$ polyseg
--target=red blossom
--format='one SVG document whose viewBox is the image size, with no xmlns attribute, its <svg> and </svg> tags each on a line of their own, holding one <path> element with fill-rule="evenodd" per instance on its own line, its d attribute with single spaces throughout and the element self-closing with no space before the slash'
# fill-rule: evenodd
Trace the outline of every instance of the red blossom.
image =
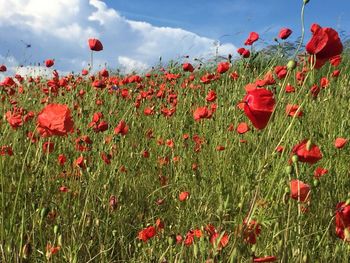
<svg viewBox="0 0 350 263">
<path fill-rule="evenodd" d="M 300 202 L 304 202 L 310 199 L 310 186 L 307 184 L 306 184 L 299 180 L 291 180 L 290 183 L 290 196 L 291 198 L 299 201 L 300 199 Z"/>
<path fill-rule="evenodd" d="M 259 39 L 259 34 L 255 32 L 251 32 L 249 35 L 249 36 L 246 40 L 244 44 L 247 45 L 251 45 Z"/>
<path fill-rule="evenodd" d="M 57 104 L 49 104 L 38 114 L 37 123 L 39 132 L 42 136 L 46 137 L 55 135 L 59 136 L 63 136 L 73 131 L 73 127 L 74 125 L 69 108 L 65 105 Z"/>
<path fill-rule="evenodd" d="M 298 156 L 298 160 L 301 162 L 305 162 L 310 164 L 314 164 L 320 160 L 322 159 L 322 154 L 318 146 L 309 142 L 306 138 L 298 144 L 294 146 L 292 150 L 292 154 L 296 154 Z"/>
<path fill-rule="evenodd" d="M 310 54 L 316 56 L 316 61 L 315 68 L 321 68 L 326 62 L 335 57 L 341 54 L 343 50 L 343 46 L 340 39 L 338 33 L 334 29 L 330 28 L 323 28 L 317 24 L 313 24 L 311 27 L 312 37 L 306 46 L 306 51 Z"/>
<path fill-rule="evenodd" d="M 279 33 L 278 37 L 283 40 L 287 39 L 292 33 L 292 30 L 288 28 L 282 28 Z"/>
<path fill-rule="evenodd" d="M 124 136 L 128 133 L 129 129 L 129 128 L 125 121 L 123 120 L 121 120 L 118 124 L 114 130 L 114 134 L 120 134 Z"/>
<path fill-rule="evenodd" d="M 338 139 L 337 137 L 334 143 L 334 145 L 337 149 L 341 149 L 347 144 L 348 140 L 349 139 L 341 138 L 339 137 Z"/>
<path fill-rule="evenodd" d="M 183 202 L 187 200 L 189 198 L 190 194 L 189 192 L 185 191 L 183 192 L 181 192 L 178 197 L 179 199 L 179 201 Z"/>
<path fill-rule="evenodd" d="M 103 50 L 103 46 L 100 40 L 93 38 L 91 39 L 89 39 L 88 42 L 90 50 L 95 51 L 99 51 Z"/>
<path fill-rule="evenodd" d="M 264 88 L 257 88 L 259 89 L 249 90 L 243 100 L 245 102 L 244 109 L 245 113 L 252 123 L 257 129 L 264 129 L 267 125 L 271 115 L 274 109 L 275 104 L 275 100 L 272 92 Z"/>
</svg>

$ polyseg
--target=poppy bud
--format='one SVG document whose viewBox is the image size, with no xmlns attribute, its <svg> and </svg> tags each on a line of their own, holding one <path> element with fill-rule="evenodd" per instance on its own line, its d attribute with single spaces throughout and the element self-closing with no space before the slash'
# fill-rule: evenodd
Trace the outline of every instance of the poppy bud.
<svg viewBox="0 0 350 263">
<path fill-rule="evenodd" d="M 298 157 L 297 155 L 293 155 L 292 157 L 292 161 L 293 163 L 297 163 L 299 158 Z"/>
<path fill-rule="evenodd" d="M 62 245 L 62 235 L 60 234 L 57 239 L 57 245 L 61 247 Z"/>
<path fill-rule="evenodd" d="M 45 207 L 46 208 L 42 208 L 40 215 L 42 220 L 47 216 L 49 212 L 49 208 Z"/>
<path fill-rule="evenodd" d="M 318 179 L 315 179 L 313 182 L 314 187 L 318 187 L 320 183 Z"/>
<path fill-rule="evenodd" d="M 309 139 L 307 142 L 306 146 L 306 150 L 309 151 L 310 151 L 312 144 L 311 140 Z"/>
<path fill-rule="evenodd" d="M 292 170 L 292 166 L 288 165 L 289 166 L 286 166 L 285 170 L 288 175 L 292 174 L 293 168 Z"/>
<path fill-rule="evenodd" d="M 295 60 L 291 60 L 289 61 L 288 61 L 287 65 L 287 69 L 290 71 L 294 70 L 296 68 L 297 64 Z"/>
<path fill-rule="evenodd" d="M 54 228 L 54 233 L 56 236 L 59 230 L 59 226 L 57 225 L 55 225 Z"/>
<path fill-rule="evenodd" d="M 32 247 L 30 243 L 27 243 L 23 246 L 22 251 L 22 256 L 24 259 L 28 259 L 32 253 Z"/>
<path fill-rule="evenodd" d="M 0 65 L 0 72 L 6 72 L 7 71 L 7 67 L 4 65 Z"/>
<path fill-rule="evenodd" d="M 308 3 L 309 3 L 310 0 L 303 0 L 305 5 Z"/>
</svg>

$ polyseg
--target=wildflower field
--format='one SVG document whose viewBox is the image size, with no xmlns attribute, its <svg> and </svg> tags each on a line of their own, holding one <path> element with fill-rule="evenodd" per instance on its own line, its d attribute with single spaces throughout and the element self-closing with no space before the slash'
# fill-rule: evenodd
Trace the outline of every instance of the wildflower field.
<svg viewBox="0 0 350 263">
<path fill-rule="evenodd" d="M 216 58 L 215 63 L 189 62 L 192 58 L 155 67 L 147 73 L 122 75 L 109 69 L 83 69 L 80 74 L 61 75 L 55 70 L 51 78 L 24 76 L 8 76 L 0 84 L 1 116 L 0 129 L 0 201 L 0 262 L 293 262 L 348 262 L 350 253 L 350 150 L 348 142 L 350 127 L 349 107 L 350 69 L 349 52 L 336 31 L 323 25 L 305 25 L 313 34 L 293 50 L 291 56 L 285 55 L 284 42 L 293 31 L 283 27 L 277 37 L 276 52 L 273 57 L 253 48 L 259 38 L 258 32 L 248 33 L 247 41 L 237 51 L 239 58 Z M 103 51 L 103 44 L 97 39 L 88 39 L 93 58 Z M 48 59 L 45 66 L 55 68 L 55 60 Z M 0 71 L 6 72 L 6 65 L 0 65 Z"/>
</svg>

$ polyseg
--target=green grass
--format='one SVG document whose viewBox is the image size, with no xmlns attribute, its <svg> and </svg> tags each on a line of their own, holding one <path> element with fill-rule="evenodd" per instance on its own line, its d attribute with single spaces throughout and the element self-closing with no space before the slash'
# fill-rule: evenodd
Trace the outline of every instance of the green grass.
<svg viewBox="0 0 350 263">
<path fill-rule="evenodd" d="M 254 129 L 244 113 L 236 107 L 245 95 L 244 86 L 262 77 L 277 64 L 277 59 L 268 60 L 258 57 L 254 62 L 238 61 L 219 79 L 205 86 L 198 80 L 205 70 L 195 72 L 194 88 L 180 86 L 189 75 L 176 67 L 170 71 L 183 74 L 178 80 L 171 82 L 164 80 L 162 73 L 143 80 L 143 88 L 137 88 L 135 83 L 120 87 L 129 89 L 130 99 L 123 99 L 118 92 L 109 93 L 107 88 L 100 90 L 93 89 L 89 80 L 80 81 L 76 78 L 69 81 L 70 91 L 61 88 L 58 96 L 44 94 L 40 88 L 46 85 L 45 79 L 38 84 L 24 82 L 24 94 L 15 93 L 9 97 L 2 89 L 1 116 L 12 108 L 9 100 L 17 100 L 17 106 L 38 113 L 45 106 L 39 102 L 48 96 L 50 102 L 65 104 L 71 109 L 76 129 L 74 133 L 64 137 L 41 138 L 38 142 L 32 144 L 25 134 L 36 129 L 36 117 L 14 131 L 3 117 L 1 124 L 1 146 L 9 145 L 13 148 L 14 156 L 0 156 L 1 173 L 0 254 L 1 262 L 206 262 L 252 262 L 252 256 L 274 255 L 282 262 L 347 262 L 350 246 L 335 235 L 334 217 L 336 204 L 349 198 L 349 144 L 339 151 L 333 145 L 337 137 L 349 138 L 350 63 L 346 56 L 341 65 L 341 75 L 337 78 L 330 77 L 333 67 L 326 65 L 322 70 L 308 72 L 304 83 L 298 86 L 295 76 L 296 70 L 289 73 L 286 78 L 269 87 L 276 92 L 276 110 L 267 127 L 261 131 Z M 321 148 L 324 158 L 315 165 L 296 163 L 291 174 L 285 173 L 292 147 L 304 139 L 310 139 Z M 289 198 L 289 181 L 296 178 L 311 185 L 311 199 L 306 213 L 300 213 L 298 201 Z M 217 93 L 217 109 L 212 118 L 195 122 L 191 113 L 197 107 L 207 105 L 205 97 L 210 88 Z M 255 245 L 248 244 L 242 236 L 242 223 L 248 215 L 262 225 Z M 209 241 L 209 236 L 204 229 L 207 224 L 212 224 L 221 232 L 226 231 L 229 235 L 229 244 L 221 250 L 216 250 Z M 94 112 L 102 112 L 110 127 L 106 132 L 96 133 L 88 126 Z M 150 225 L 155 225 L 157 218 L 164 222 L 164 229 L 146 242 L 138 239 L 138 232 Z M 153 98 L 142 100 L 139 110 L 133 105 L 140 92 L 150 90 L 152 83 L 155 95 L 162 85 L 166 88 L 165 98 Z M 202 229 L 203 237 L 194 239 L 193 245 L 176 244 L 175 235 L 185 235 L 190 229 Z M 91 152 L 76 152 L 74 140 L 81 135 L 88 135 L 93 142 Z M 177 94 L 176 114 L 166 119 L 160 112 L 162 105 L 171 107 L 167 99 L 168 94 Z M 313 84 L 318 84 L 322 76 L 329 77 L 330 85 L 321 91 L 317 99 L 311 98 L 309 90 Z M 285 108 L 288 103 L 302 105 L 303 118 L 286 117 Z M 112 131 L 122 118 L 130 126 L 127 136 L 114 135 Z M 241 122 L 247 122 L 252 130 L 242 135 L 227 129 L 232 122 L 235 127 Z M 320 179 L 318 186 L 314 186 L 313 171 L 319 166 L 329 169 L 329 173 Z M 50 154 L 43 153 L 42 144 L 46 141 L 53 141 L 56 149 Z M 199 135 L 204 141 L 199 152 L 194 151 L 193 135 Z M 99 156 L 102 151 L 112 153 L 111 165 L 106 165 Z M 85 157 L 87 169 L 75 167 L 73 162 L 81 155 Z M 47 244 L 61 247 L 55 255 L 47 256 Z M 283 89 L 288 82 L 296 88 L 296 93 L 286 94 Z M 178 194 L 187 190 L 191 196 L 184 202 L 179 202 Z M 68 160 L 63 167 L 57 163 L 58 154 L 65 154 Z M 155 115 L 144 116 L 144 107 L 154 107 Z M 173 148 L 157 143 L 171 138 L 175 144 Z M 113 194 L 118 200 L 115 209 L 110 208 L 109 199 Z M 275 149 L 279 144 L 285 146 L 283 154 L 276 154 Z M 229 74 L 235 70 L 240 76 L 238 80 L 230 79 Z M 23 252 L 24 245 L 32 250 L 25 259 Z M 167 157 L 170 163 L 163 165 L 158 160 Z M 82 100 L 78 95 L 80 89 L 87 91 Z M 150 152 L 149 159 L 142 156 L 144 149 Z M 70 190 L 66 193 L 58 191 L 62 185 Z M 151 129 L 155 138 L 147 138 L 146 134 Z M 216 151 L 217 145 L 226 146 L 224 151 Z M 103 101 L 103 105 L 95 105 L 96 97 Z M 160 199 L 165 199 L 161 206 L 155 202 Z M 197 171 L 192 169 L 193 163 L 198 165 Z M 189 134 L 189 138 L 184 141 L 183 134 Z M 166 178 L 166 183 L 161 183 L 160 178 Z M 208 68 L 212 73 L 216 68 Z"/>
</svg>

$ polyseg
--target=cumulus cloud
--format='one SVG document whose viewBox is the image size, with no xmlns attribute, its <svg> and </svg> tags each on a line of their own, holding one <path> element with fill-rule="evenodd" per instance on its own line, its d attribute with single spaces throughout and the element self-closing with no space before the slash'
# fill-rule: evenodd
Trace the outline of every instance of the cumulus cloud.
<svg viewBox="0 0 350 263">
<path fill-rule="evenodd" d="M 130 20 L 120 15 L 119 11 L 107 6 L 105 2 L 98 0 L 54 0 L 48 1 L 36 0 L 9 0 L 0 2 L 0 28 L 5 38 L 0 39 L 0 55 L 8 53 L 20 64 L 41 63 L 48 58 L 54 58 L 56 68 L 62 71 L 80 71 L 83 67 L 87 67 L 90 59 L 90 51 L 87 44 L 87 38 L 96 37 L 100 39 L 104 46 L 104 50 L 94 54 L 94 70 L 107 66 L 111 68 L 121 68 L 127 72 L 135 70 L 145 70 L 158 62 L 161 56 L 163 62 L 172 59 L 178 59 L 185 54 L 192 57 L 205 58 L 214 57 L 216 50 L 214 40 L 180 28 L 164 27 L 158 27 L 146 22 Z M 235 47 L 230 42 L 219 46 L 218 52 L 225 56 L 229 53 L 234 53 Z M 0 56 L 0 64 L 5 62 Z"/>
</svg>

